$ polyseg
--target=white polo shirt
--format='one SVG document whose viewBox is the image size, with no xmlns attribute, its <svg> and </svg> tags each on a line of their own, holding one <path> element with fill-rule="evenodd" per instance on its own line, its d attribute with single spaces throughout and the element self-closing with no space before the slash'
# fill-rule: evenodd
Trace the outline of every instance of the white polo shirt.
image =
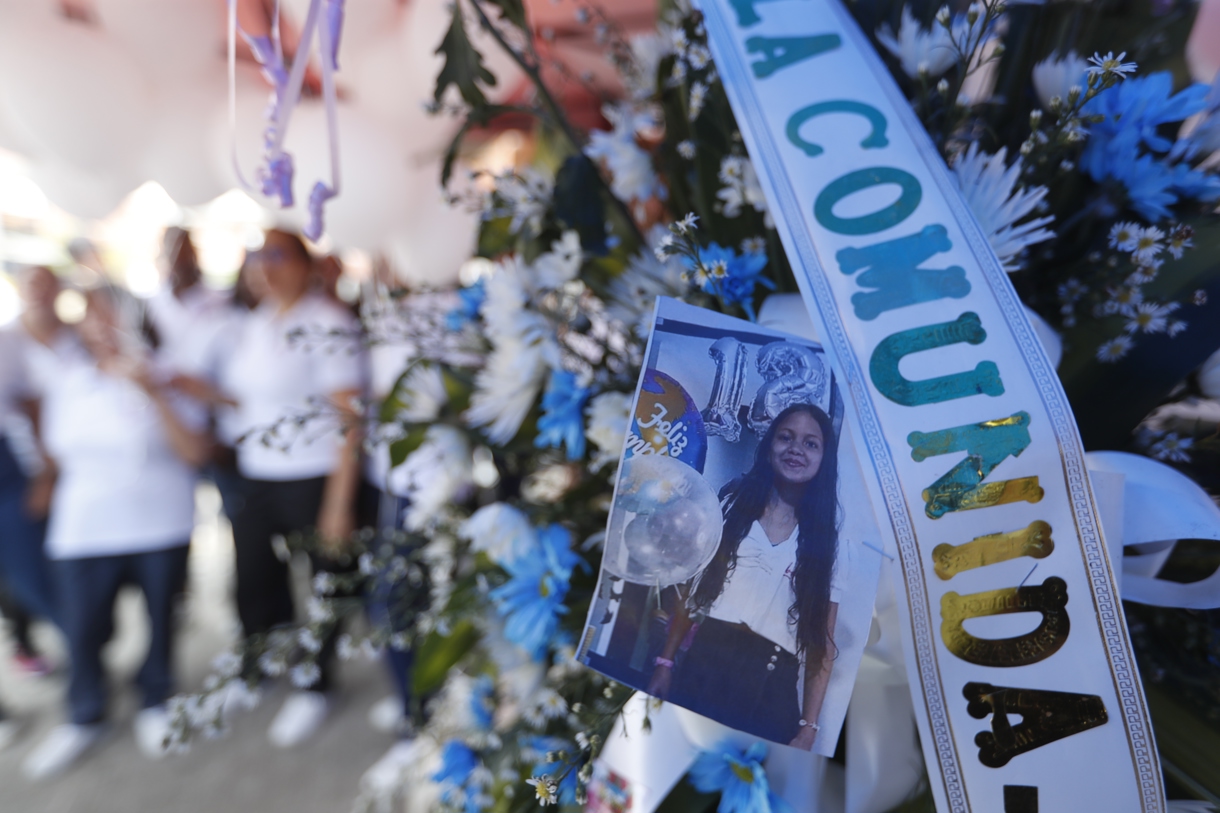
<svg viewBox="0 0 1220 813">
<path fill-rule="evenodd" d="M 266 302 L 245 318 L 238 347 L 222 374 L 221 387 L 238 402 L 232 428 L 244 437 L 237 447 L 238 468 L 245 477 L 258 480 L 287 481 L 308 479 L 327 475 L 335 468 L 342 443 L 341 424 L 329 399 L 335 392 L 364 389 L 366 356 L 357 333 L 360 324 L 352 314 L 323 295 L 310 292 L 287 311 L 279 314 L 277 304 Z"/>
<path fill-rule="evenodd" d="M 90 359 L 78 357 L 63 362 L 58 378 L 45 393 L 43 404 L 43 438 L 48 451 L 59 467 L 46 545 L 50 559 L 69 559 L 138 553 L 165 549 L 187 543 L 193 528 L 196 473 L 174 453 L 156 405 L 133 381 L 101 372 Z M 171 403 L 177 417 L 189 428 L 197 432 L 206 426 L 206 410 L 182 397 Z"/>
<path fill-rule="evenodd" d="M 218 338 L 218 322 L 222 321 L 226 304 L 226 294 L 208 288 L 201 283 L 197 283 L 177 298 L 168 287 L 164 287 L 146 301 L 149 318 L 156 330 L 160 343 L 158 354 L 161 363 L 171 371 L 214 380 L 211 364 L 214 343 Z"/>
<path fill-rule="evenodd" d="M 759 521 L 755 521 L 739 545 L 735 567 L 726 580 L 722 593 L 708 611 L 708 616 L 731 623 L 743 623 L 756 633 L 780 645 L 793 654 L 797 653 L 796 624 L 790 621 L 789 610 L 795 598 L 792 583 L 792 574 L 796 564 L 799 524 L 785 541 L 772 545 Z M 830 585 L 830 602 L 841 603 L 845 588 L 846 563 L 842 561 L 845 548 L 840 538 Z"/>
</svg>

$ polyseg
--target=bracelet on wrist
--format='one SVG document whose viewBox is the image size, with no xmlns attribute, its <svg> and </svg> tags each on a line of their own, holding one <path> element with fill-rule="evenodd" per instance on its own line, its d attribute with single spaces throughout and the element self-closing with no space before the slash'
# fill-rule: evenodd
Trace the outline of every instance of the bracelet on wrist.
<svg viewBox="0 0 1220 813">
<path fill-rule="evenodd" d="M 807 721 L 803 718 L 798 721 L 801 728 L 809 728 L 816 732 L 820 731 L 820 725 L 816 721 L 812 722 Z"/>
<path fill-rule="evenodd" d="M 672 669 L 675 664 L 673 660 L 658 656 L 654 660 L 654 664 L 657 666 L 663 666 Z"/>
</svg>

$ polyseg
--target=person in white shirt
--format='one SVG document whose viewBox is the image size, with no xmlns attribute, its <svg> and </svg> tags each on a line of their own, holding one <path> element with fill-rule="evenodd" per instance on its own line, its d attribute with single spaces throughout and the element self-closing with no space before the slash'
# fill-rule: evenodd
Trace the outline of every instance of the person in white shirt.
<svg viewBox="0 0 1220 813">
<path fill-rule="evenodd" d="M 212 359 L 226 304 L 225 293 L 207 288 L 203 283 L 195 248 L 189 232 L 179 227 L 169 227 L 164 232 L 159 263 L 165 280 L 163 287 L 147 300 L 148 316 L 157 334 L 159 356 L 163 364 L 178 374 L 209 379 L 213 378 Z"/>
<path fill-rule="evenodd" d="M 150 627 L 148 656 L 135 678 L 142 695 L 142 709 L 134 720 L 137 745 L 151 759 L 162 755 L 170 721 L 164 704 L 172 694 L 173 609 L 185 583 L 188 547 L 194 521 L 195 470 L 206 455 L 205 412 L 164 385 L 166 378 L 140 337 L 138 301 L 119 289 L 104 286 L 86 293 L 87 311 L 78 331 L 87 355 L 64 361 L 58 377 L 45 392 L 42 411 L 44 443 L 58 470 L 46 543 L 54 568 L 71 665 L 67 702 L 70 722 L 57 727 L 31 753 L 22 767 L 30 778 L 44 778 L 64 770 L 98 742 L 105 729 L 107 694 L 101 651 L 113 632 L 114 605 L 121 586 L 131 582 L 144 593 Z"/>
<path fill-rule="evenodd" d="M 647 692 L 696 711 L 702 710 L 730 727 L 811 751 L 819 730 L 818 720 L 836 652 L 832 636 L 844 587 L 837 575 L 837 440 L 831 420 L 818 406 L 794 403 L 776 417 L 758 445 L 752 469 L 721 490 L 724 530 L 717 554 L 680 597 Z M 682 663 L 674 663 L 693 625 L 692 612 L 704 614 Z"/>
<path fill-rule="evenodd" d="M 357 497 L 361 489 L 359 397 L 363 394 L 366 377 L 358 320 L 347 310 L 313 288 L 313 262 L 307 248 L 296 234 L 271 229 L 253 260 L 261 272 L 266 291 L 262 303 L 247 317 L 236 350 L 221 377 L 221 389 L 236 403 L 235 428 L 243 434 L 237 449 L 238 468 L 246 481 L 245 500 L 233 521 L 236 556 L 237 608 L 246 636 L 263 633 L 295 620 L 288 566 L 275 555 L 273 537 L 317 532 L 324 548 L 312 554 L 315 570 L 340 568 L 345 546 L 357 525 Z M 326 641 L 319 657 L 320 678 L 309 690 L 292 693 L 268 732 L 273 744 L 288 748 L 309 738 L 328 714 L 333 662 L 333 641 Z"/>
</svg>

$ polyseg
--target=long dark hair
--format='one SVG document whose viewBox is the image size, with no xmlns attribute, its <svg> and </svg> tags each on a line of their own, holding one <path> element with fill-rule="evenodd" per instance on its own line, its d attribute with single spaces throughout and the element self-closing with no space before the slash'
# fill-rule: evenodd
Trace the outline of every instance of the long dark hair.
<svg viewBox="0 0 1220 813">
<path fill-rule="evenodd" d="M 836 557 L 837 539 L 837 439 L 831 419 L 823 410 L 812 404 L 794 404 L 782 411 L 773 421 L 756 448 L 752 469 L 726 486 L 720 495 L 724 516 L 723 534 L 717 553 L 700 576 L 693 592 L 692 603 L 697 609 L 707 609 L 719 597 L 729 576 L 735 568 L 738 549 L 754 522 L 761 519 L 771 494 L 775 476 L 770 461 L 772 445 L 780 424 L 791 414 L 803 412 L 813 417 L 821 429 L 824 442 L 822 460 L 816 474 L 807 484 L 795 511 L 798 524 L 797 556 L 792 578 L 794 599 L 788 613 L 790 621 L 795 622 L 799 654 L 804 654 L 808 668 L 817 668 L 833 645 L 829 628 L 830 583 Z"/>
</svg>

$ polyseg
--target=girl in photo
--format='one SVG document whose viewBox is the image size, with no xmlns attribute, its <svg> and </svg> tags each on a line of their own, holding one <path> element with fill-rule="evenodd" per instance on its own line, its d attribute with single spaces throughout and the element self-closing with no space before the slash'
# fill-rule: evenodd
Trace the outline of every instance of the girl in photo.
<svg viewBox="0 0 1220 813">
<path fill-rule="evenodd" d="M 819 730 L 818 720 L 836 652 L 833 636 L 843 586 L 836 576 L 837 532 L 837 440 L 831 420 L 822 409 L 810 404 L 793 404 L 778 414 L 757 446 L 752 469 L 720 490 L 725 529 L 713 561 L 689 584 L 682 587 L 664 645 L 656 659 L 647 691 L 748 733 L 811 751 Z M 683 660 L 675 662 L 698 617 L 702 616 Z"/>
</svg>

